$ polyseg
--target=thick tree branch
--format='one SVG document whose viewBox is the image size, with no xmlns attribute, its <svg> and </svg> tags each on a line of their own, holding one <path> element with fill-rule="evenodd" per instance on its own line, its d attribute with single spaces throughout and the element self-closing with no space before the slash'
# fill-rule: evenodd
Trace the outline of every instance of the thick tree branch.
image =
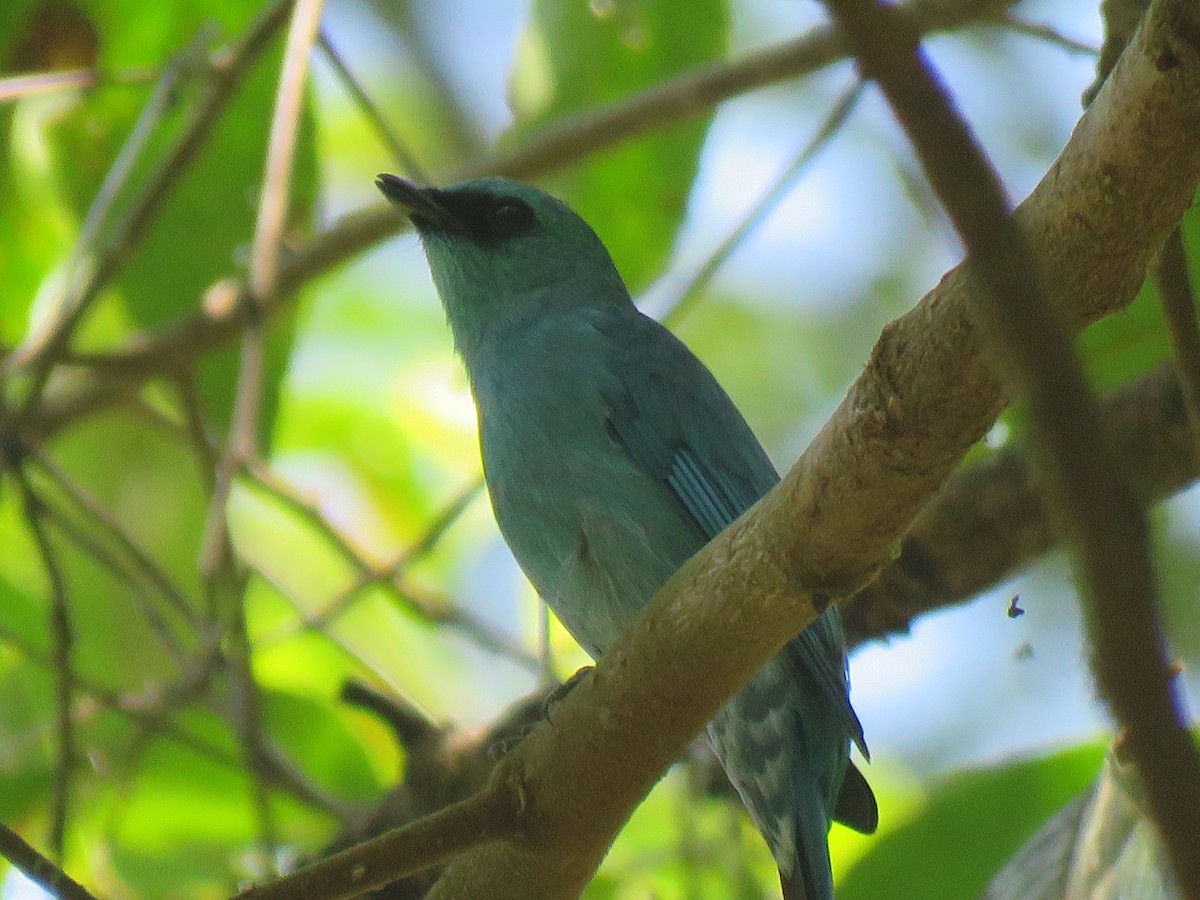
<svg viewBox="0 0 1200 900">
<path fill-rule="evenodd" d="M 963 601 L 1000 580 L 1059 540 L 1028 466 L 1025 447 L 1012 445 L 954 475 L 922 513 L 905 539 L 902 554 L 842 609 L 851 646 L 902 629 L 911 618 L 940 606 Z M 383 800 L 368 821 L 341 836 L 333 849 L 350 847 L 421 818 L 484 787 L 491 770 L 486 748 L 508 744 L 539 720 L 545 696 L 534 695 L 515 708 L 483 737 L 471 738 L 439 728 L 401 702 L 352 682 L 343 690 L 343 698 L 375 713 L 392 727 L 407 758 L 404 782 Z M 1175 368 L 1164 364 L 1121 388 L 1104 405 L 1105 425 L 1127 478 L 1148 501 L 1161 499 L 1200 478 L 1200 456 L 1194 449 Z M 422 897 L 438 873 L 426 868 L 420 878 L 392 884 L 389 895 Z M 391 873 L 430 861 L 401 854 L 398 844 L 385 843 Z M 421 854 L 423 845 L 409 843 L 410 853 Z"/>
<path fill-rule="evenodd" d="M 1158 616 L 1156 583 L 1148 524 L 1142 504 L 1122 478 L 1100 424 L 1099 409 L 1059 318 L 1046 300 L 1057 284 L 1051 273 L 1042 280 L 997 179 L 919 48 L 919 36 L 888 8 L 873 0 L 826 0 L 851 39 L 864 70 L 877 81 L 910 138 L 928 176 L 966 246 L 976 288 L 970 295 L 972 309 L 1000 358 L 1007 380 L 1029 408 L 1032 436 L 1053 502 L 1073 545 L 1093 652 L 1092 665 L 1101 691 L 1124 732 L 1124 743 L 1141 776 L 1150 812 L 1160 832 L 1184 895 L 1200 898 L 1200 759 L 1174 692 L 1174 675 Z M 1139 34 L 1159 32 L 1150 48 L 1162 83 L 1200 82 L 1200 10 L 1183 3 L 1152 3 Z M 1097 105 L 1122 86 L 1120 61 L 1094 101 Z M 1128 49 L 1139 48 L 1137 32 Z"/>
<path fill-rule="evenodd" d="M 628 814 L 719 707 L 789 635 L 809 623 L 826 597 L 853 592 L 888 561 L 892 548 L 968 447 L 983 435 L 1006 402 L 972 325 L 963 267 L 950 273 L 914 310 L 887 327 L 866 369 L 808 451 L 779 487 L 680 570 L 599 665 L 496 770 L 493 785 L 519 784 L 526 805 L 519 834 L 478 848 L 454 860 L 434 889 L 433 897 L 575 897 L 583 889 Z M 1075 330 L 1130 301 L 1165 237 L 1190 201 L 1200 180 L 1200 76 L 1191 65 L 1161 72 L 1161 50 L 1176 40 L 1176 33 L 1161 16 L 1138 36 L 1051 171 L 1017 214 L 1040 271 L 1057 285 L 1057 309 Z M 1200 12 L 1184 0 L 1167 0 L 1161 7 L 1190 18 L 1185 34 L 1200 31 Z"/>
<path fill-rule="evenodd" d="M 1027 447 L 1015 443 L 953 475 L 924 509 L 902 541 L 900 553 L 872 583 L 855 594 L 842 608 L 849 646 L 907 631 L 912 619 L 938 608 L 963 603 L 1012 576 L 1060 541 L 1061 531 L 1048 513 L 1045 498 L 1030 469 Z M 1158 502 L 1200 478 L 1200 455 L 1196 452 L 1175 367 L 1165 364 L 1123 386 L 1103 403 L 1104 425 L 1124 476 L 1146 502 Z"/>
<path fill-rule="evenodd" d="M 842 607 L 848 641 L 852 647 L 906 629 L 911 619 L 937 608 L 963 602 L 1004 579 L 1060 540 L 1029 466 L 1025 446 L 1013 444 L 955 474 L 925 508 L 904 539 L 900 556 L 874 581 Z M 478 739 L 438 728 L 404 703 L 352 682 L 343 689 L 343 699 L 375 713 L 392 727 L 407 758 L 404 783 L 389 793 L 369 819 L 340 837 L 332 850 L 350 847 L 416 820 L 483 787 L 491 770 L 486 748 L 508 744 L 539 720 L 545 697 L 533 694 Z M 1200 455 L 1195 450 L 1175 368 L 1164 364 L 1118 389 L 1104 404 L 1105 426 L 1125 476 L 1147 502 L 1162 500 L 1200 478 Z M 429 865 L 420 875 L 391 885 L 389 895 L 422 897 L 437 875 L 436 866 Z M 390 873 L 419 863 L 387 842 Z M 420 855 L 423 846 L 409 843 L 410 852 Z"/>
<path fill-rule="evenodd" d="M 465 800 L 382 836 L 349 848 L 267 885 L 252 887 L 237 896 L 237 900 L 343 900 L 386 885 L 488 840 L 507 835 L 518 829 L 521 812 L 521 797 L 516 786 L 497 785 L 491 786 Z"/>
<path fill-rule="evenodd" d="M 789 635 L 811 621 L 825 597 L 853 592 L 887 561 L 892 547 L 971 444 L 982 436 L 1006 401 L 973 328 L 966 272 L 960 266 L 911 312 L 887 328 L 867 368 L 811 447 L 779 487 L 693 559 L 670 581 L 596 669 L 499 768 L 497 779 L 520 781 L 528 804 L 522 837 L 481 847 L 455 860 L 434 889 L 433 897 L 569 897 L 578 895 L 629 812 L 715 711 Z M 1200 33 L 1200 10 L 1185 0 L 1166 0 L 1134 41 L 1051 171 L 1020 210 L 1019 220 L 1039 272 L 1054 286 L 1057 310 L 1074 330 L 1130 301 L 1169 230 L 1174 227 L 1200 182 L 1200 66 L 1187 36 Z M 1163 68 L 1166 50 L 1183 63 Z"/>
</svg>

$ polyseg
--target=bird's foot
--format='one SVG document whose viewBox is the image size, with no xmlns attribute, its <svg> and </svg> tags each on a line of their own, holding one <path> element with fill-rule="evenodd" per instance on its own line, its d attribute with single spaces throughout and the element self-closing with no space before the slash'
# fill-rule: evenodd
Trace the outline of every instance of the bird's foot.
<svg viewBox="0 0 1200 900">
<path fill-rule="evenodd" d="M 549 721 L 552 708 L 564 699 L 567 695 L 593 672 L 595 666 L 584 666 L 578 670 L 564 682 L 553 689 L 544 700 L 542 710 L 544 719 Z"/>
<path fill-rule="evenodd" d="M 510 752 L 539 724 L 543 721 L 549 722 L 551 709 L 564 698 L 585 678 L 592 672 L 593 666 L 584 666 L 564 682 L 553 687 L 545 696 L 541 703 L 541 715 L 536 720 L 525 723 L 489 745 L 488 754 L 492 760 L 497 760 Z"/>
</svg>

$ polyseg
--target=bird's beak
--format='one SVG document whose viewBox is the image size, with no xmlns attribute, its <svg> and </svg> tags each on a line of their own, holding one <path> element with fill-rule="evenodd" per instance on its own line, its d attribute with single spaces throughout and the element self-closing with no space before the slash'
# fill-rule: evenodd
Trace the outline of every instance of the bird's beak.
<svg viewBox="0 0 1200 900">
<path fill-rule="evenodd" d="M 461 233 L 466 230 L 462 222 L 441 204 L 438 199 L 438 191 L 433 188 L 423 188 L 397 176 L 384 173 L 377 176 L 376 185 L 389 200 L 407 211 L 415 226 L 419 231 L 428 230 L 439 232 Z"/>
</svg>

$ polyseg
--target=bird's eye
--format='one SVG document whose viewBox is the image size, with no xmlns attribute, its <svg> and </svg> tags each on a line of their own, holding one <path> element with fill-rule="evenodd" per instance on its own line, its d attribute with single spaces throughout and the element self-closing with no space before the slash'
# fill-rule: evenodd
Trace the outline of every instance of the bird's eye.
<svg viewBox="0 0 1200 900">
<path fill-rule="evenodd" d="M 504 237 L 514 236 L 530 228 L 534 222 L 533 211 L 525 204 L 515 200 L 505 200 L 496 205 L 492 214 L 493 231 L 497 236 Z"/>
</svg>

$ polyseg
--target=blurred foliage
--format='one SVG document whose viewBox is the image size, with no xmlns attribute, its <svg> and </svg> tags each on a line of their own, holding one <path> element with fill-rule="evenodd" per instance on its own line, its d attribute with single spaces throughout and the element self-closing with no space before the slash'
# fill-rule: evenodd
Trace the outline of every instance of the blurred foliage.
<svg viewBox="0 0 1200 900">
<path fill-rule="evenodd" d="M 1182 896 L 1156 827 L 1146 811 L 1146 797 L 1135 767 L 1121 762 L 1118 750 L 1108 752 L 1101 770 L 1090 789 L 1056 815 L 1004 866 L 989 886 L 986 900 L 1118 900 L 1135 896 L 1144 900 L 1179 900 Z"/>
<path fill-rule="evenodd" d="M 228 511 L 233 540 L 250 573 L 244 598 L 267 745 L 294 775 L 271 788 L 269 814 L 277 851 L 268 859 L 238 730 L 234 676 L 215 643 L 197 563 L 209 505 L 212 457 L 225 440 L 240 365 L 235 341 L 128 388 L 120 402 L 89 407 L 39 446 L 54 466 L 26 466 L 66 581 L 74 638 L 76 764 L 64 866 L 108 897 L 224 897 L 242 880 L 311 854 L 394 784 L 406 761 L 387 726 L 336 699 L 345 679 L 356 676 L 394 691 L 439 722 L 484 723 L 538 682 L 538 605 L 497 538 L 486 500 L 472 499 L 428 548 L 367 584 L 363 575 L 401 560 L 478 476 L 474 413 L 417 246 L 407 239 L 362 257 L 303 288 L 290 313 L 272 318 L 260 426 L 261 464 L 238 475 Z M 499 128 L 468 102 L 466 53 L 447 54 L 443 38 L 466 4 L 331 2 L 329 36 L 433 177 L 480 155 L 493 134 L 507 146 L 686 71 L 772 39 L 797 9 L 717 0 L 535 0 L 511 34 L 494 34 L 478 56 L 505 60 L 512 116 Z M 0 4 L 0 73 L 98 66 L 99 86 L 35 94 L 0 106 L 0 344 L 5 352 L 34 338 L 54 315 L 86 213 L 163 71 L 212 22 L 224 47 L 262 10 L 243 0 L 8 0 Z M 930 243 L 905 226 L 872 257 L 853 232 L 838 263 L 868 271 L 839 308 L 800 304 L 808 285 L 791 282 L 764 300 L 763 282 L 717 281 L 678 330 L 719 375 L 782 466 L 797 454 L 858 371 L 883 323 L 917 295 L 932 272 Z M 203 149 L 77 331 L 74 350 L 116 350 L 200 313 L 215 284 L 246 275 L 282 50 L 278 39 L 245 79 Z M 1028 835 L 1094 777 L 1102 752 L 1091 745 L 920 784 L 928 774 L 894 762 L 869 773 L 883 804 L 883 830 L 874 840 L 833 831 L 833 854 L 846 897 L 975 895 Z M 40 845 L 49 828 L 55 761 L 54 667 L 49 584 L 15 484 L 6 476 L 0 497 L 0 818 Z M 673 266 L 682 244 L 714 246 L 724 226 L 691 209 L 713 148 L 710 124 L 724 107 L 587 158 L 545 179 L 597 227 L 635 291 Z M 592 898 L 776 897 L 776 873 L 761 839 L 731 802 L 702 794 L 687 767 L 677 767 L 637 811 L 586 895 Z M 318 53 L 315 85 L 301 121 L 285 255 L 344 210 L 375 201 L 370 176 L 396 165 Z M 1169 352 L 1152 285 L 1128 311 L 1093 328 L 1079 343 L 1099 386 L 1120 384 Z M 798 110 L 794 88 L 755 96 L 763 132 L 748 136 L 731 164 L 739 203 L 759 177 L 774 128 L 794 147 L 800 116 L 821 116 L 821 80 Z M 98 232 L 103 242 L 193 114 L 211 71 L 191 65 Z M 1170 617 L 1186 655 L 1200 654 L 1194 635 L 1195 535 L 1173 528 L 1165 581 L 1179 586 Z M 557 667 L 565 673 L 583 656 L 557 626 L 550 633 Z M 912 224 L 919 216 L 873 195 L 869 213 Z M 50 397 L 68 394 L 87 373 L 76 367 L 51 381 Z M 880 128 L 866 157 L 898 152 Z M 858 211 L 837 197 L 813 216 Z M 1188 222 L 1188 245 L 1200 259 L 1200 227 Z"/>
<path fill-rule="evenodd" d="M 939 898 L 979 897 L 996 872 L 1033 831 L 1030 826 L 1048 818 L 1091 783 L 1104 756 L 1102 747 L 1083 747 L 1041 759 L 956 774 L 931 789 L 928 796 L 910 820 L 882 829 L 868 855 L 857 863 L 839 885 L 839 897 L 848 900 L 885 896 Z"/>
<path fill-rule="evenodd" d="M 1164 325 L 1156 278 L 1149 278 L 1132 304 L 1120 315 L 1102 320 L 1087 330 L 1079 342 L 1081 356 L 1088 365 L 1095 382 L 1101 390 L 1111 389 L 1152 366 L 1156 361 L 1171 355 L 1170 337 Z M 1180 226 L 1190 263 L 1190 275 L 1194 286 L 1200 284 L 1200 211 L 1194 207 L 1186 213 Z"/>
<path fill-rule="evenodd" d="M 730 17 L 725 0 L 697 0 L 691 3 L 594 0 L 590 4 L 537 0 L 521 40 L 513 77 L 512 100 L 517 121 L 514 140 L 559 119 L 619 100 L 678 72 L 724 56 Z M 597 230 L 631 290 L 637 292 L 662 270 L 690 192 L 708 117 L 701 117 L 600 154 L 585 165 L 555 179 L 552 185 Z"/>
</svg>

